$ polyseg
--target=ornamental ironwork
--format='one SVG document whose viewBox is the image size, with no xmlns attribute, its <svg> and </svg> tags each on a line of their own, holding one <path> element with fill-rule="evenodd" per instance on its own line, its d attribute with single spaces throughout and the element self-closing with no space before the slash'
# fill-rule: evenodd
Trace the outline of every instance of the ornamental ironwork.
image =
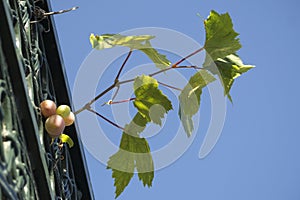
<svg viewBox="0 0 300 200">
<path fill-rule="evenodd" d="M 40 112 L 39 106 L 40 102 L 49 98 L 57 103 L 71 104 L 70 96 L 56 40 L 55 31 L 52 19 L 45 16 L 37 16 L 37 10 L 49 13 L 49 1 L 17 0 L 1 0 L 0 7 L 0 128 L 1 132 L 0 143 L 0 199 L 93 199 L 93 198 L 81 143 L 78 137 L 76 126 L 72 125 L 64 131 L 73 139 L 75 144 L 71 150 L 67 144 L 63 143 L 57 138 L 53 140 L 44 132 L 44 119 Z"/>
</svg>

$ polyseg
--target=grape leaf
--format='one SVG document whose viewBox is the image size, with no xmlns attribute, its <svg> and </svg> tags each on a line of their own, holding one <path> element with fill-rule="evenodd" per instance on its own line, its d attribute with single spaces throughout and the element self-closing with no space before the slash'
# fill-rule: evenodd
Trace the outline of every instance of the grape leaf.
<svg viewBox="0 0 300 200">
<path fill-rule="evenodd" d="M 217 74 L 222 81 L 222 82 L 224 89 L 224 95 L 227 95 L 230 101 L 232 102 L 232 99 L 230 95 L 230 90 L 234 82 L 234 80 L 242 74 L 253 68 L 255 66 L 249 65 L 244 65 L 242 61 L 237 55 L 233 54 L 231 54 L 222 59 L 220 59 L 220 58 L 215 61 L 215 65 L 213 65 L 213 64 L 205 68 L 207 69 L 214 74 Z"/>
<path fill-rule="evenodd" d="M 120 150 L 115 154 L 111 156 L 108 162 L 107 169 L 112 169 L 112 176 L 114 179 L 114 185 L 116 188 L 116 194 L 115 199 L 122 193 L 129 183 L 133 176 L 134 170 L 136 168 L 138 172 L 138 178 L 142 181 L 144 186 L 151 187 L 154 176 L 154 166 L 152 158 L 150 151 L 150 148 L 146 139 L 130 135 L 124 132 L 120 143 Z"/>
<path fill-rule="evenodd" d="M 115 198 L 116 198 L 122 193 L 129 183 L 133 176 L 133 173 L 130 173 L 117 170 L 113 169 L 112 170 L 112 179 L 113 177 L 115 181 L 114 184 L 115 188 L 116 186 L 115 194 Z M 130 161 L 125 161 L 128 162 Z"/>
<path fill-rule="evenodd" d="M 213 75 L 212 75 L 208 72 L 205 70 L 199 70 L 198 72 L 191 77 L 188 83 L 184 88 L 180 94 L 179 97 L 180 108 L 179 109 L 179 116 L 182 122 L 184 128 L 188 136 L 191 136 L 193 129 L 193 125 L 192 116 L 196 114 L 198 112 L 200 105 L 200 97 L 202 93 L 202 88 L 203 88 L 210 83 L 216 80 Z"/>
<path fill-rule="evenodd" d="M 164 111 L 172 109 L 171 102 L 167 98 L 158 88 L 158 84 L 156 80 L 148 76 L 140 76 L 142 77 L 137 77 L 134 83 L 134 88 L 137 101 L 141 103 L 138 105 L 143 105 L 143 112 L 138 112 L 129 124 L 125 125 L 125 126 L 120 145 L 120 150 L 115 154 L 111 156 L 108 162 L 108 169 L 112 169 L 113 173 L 112 175 L 115 181 L 116 193 L 116 198 L 122 193 L 129 183 L 133 175 L 135 167 L 137 171 L 139 179 L 142 181 L 144 186 L 151 187 L 154 176 L 154 166 L 150 148 L 146 139 L 138 137 L 139 135 L 145 128 L 147 123 L 149 123 L 153 117 L 158 123 L 164 115 L 159 112 L 158 116 L 149 114 L 152 113 L 151 108 L 157 104 L 162 104 Z M 152 94 L 148 92 L 152 90 Z M 154 99 L 158 96 L 158 100 Z M 146 113 L 145 110 L 149 109 Z"/>
<path fill-rule="evenodd" d="M 90 37 L 90 42 L 93 48 L 100 50 L 117 46 L 126 46 L 132 49 L 138 49 L 142 47 L 143 46 L 142 43 L 149 40 L 154 38 L 154 36 L 148 35 L 129 36 L 125 36 L 118 34 L 109 34 L 97 35 L 91 34 Z"/>
<path fill-rule="evenodd" d="M 127 135 L 127 143 L 131 144 L 133 145 L 132 150 L 132 151 L 136 153 L 135 156 L 136 170 L 137 168 L 139 180 L 141 180 L 142 181 L 144 186 L 152 187 L 152 181 L 154 177 L 154 166 L 152 158 L 150 151 L 150 148 L 146 139 L 142 138 L 139 138 L 138 134 L 142 132 L 145 128 L 148 121 L 138 112 L 133 119 L 129 124 L 125 126 L 125 130 L 124 131 Z"/>
<path fill-rule="evenodd" d="M 170 66 L 171 62 L 166 58 L 166 56 L 159 53 L 158 52 L 156 49 L 152 48 L 152 47 L 149 41 L 146 41 L 144 47 L 140 48 L 139 50 L 140 50 L 144 53 L 155 63 L 158 68 L 163 69 L 169 66 Z"/>
<path fill-rule="evenodd" d="M 165 55 L 160 54 L 157 50 L 153 48 L 149 40 L 153 39 L 156 36 L 146 35 L 129 36 L 125 36 L 118 34 L 109 34 L 97 35 L 91 34 L 90 37 L 90 42 L 93 48 L 100 50 L 117 46 L 125 46 L 131 48 L 129 49 L 134 49 L 142 51 L 143 53 L 147 55 L 158 68 L 163 69 L 169 66 L 170 66 L 171 62 L 167 59 Z"/>
<path fill-rule="evenodd" d="M 144 117 L 148 122 L 152 121 L 154 123 L 161 125 L 161 119 L 165 116 L 163 115 L 173 108 L 170 100 L 163 94 L 161 90 L 158 89 L 158 82 L 153 78 L 149 76 L 143 75 L 138 77 L 137 77 L 134 82 L 134 91 L 136 98 L 134 102 L 133 102 L 135 107 L 137 108 L 140 115 Z"/>
<path fill-rule="evenodd" d="M 151 154 L 149 145 L 146 139 L 145 138 L 141 138 L 129 135 L 130 134 L 123 134 L 123 137 L 127 139 L 125 143 L 130 146 L 131 146 L 131 151 L 135 154 L 133 154 L 135 161 L 135 165 L 138 172 L 138 176 L 140 181 L 142 181 L 144 186 L 152 187 L 152 181 L 154 177 L 154 166 Z M 121 143 L 120 148 L 122 148 L 122 144 Z"/>
<path fill-rule="evenodd" d="M 139 134 L 140 133 L 145 129 L 146 125 L 149 121 L 142 115 L 138 112 L 129 124 L 126 125 L 124 131 L 125 132 L 130 135 L 134 136 L 138 136 Z"/>
<path fill-rule="evenodd" d="M 182 124 L 186 133 L 187 133 L 188 137 L 190 137 L 192 133 L 194 128 L 193 123 L 192 117 L 184 114 L 183 111 L 182 109 L 181 111 L 181 106 L 179 106 L 179 111 L 178 113 Z"/>
<path fill-rule="evenodd" d="M 212 62 L 219 58 L 223 58 L 228 55 L 236 53 L 236 51 L 240 49 L 241 45 L 237 37 L 239 34 L 234 31 L 232 21 L 228 13 L 222 14 L 221 15 L 212 10 L 209 16 L 204 22 L 206 33 L 206 40 L 204 45 L 206 52 L 206 56 L 204 66 L 208 66 Z"/>
<path fill-rule="evenodd" d="M 116 198 L 122 193 L 129 183 L 133 176 L 134 172 L 134 159 L 130 154 L 125 152 L 121 150 L 120 149 L 117 153 L 110 157 L 110 158 L 107 165 L 107 169 L 111 169 L 112 171 L 112 177 L 114 180 L 114 186 L 116 187 L 115 194 L 115 198 Z"/>
<path fill-rule="evenodd" d="M 154 176 L 154 165 L 152 157 L 150 150 L 150 148 L 147 141 L 143 138 L 144 139 L 140 142 L 144 142 L 135 148 L 137 148 L 137 153 L 140 153 L 136 155 L 136 166 L 138 173 L 139 180 L 141 180 L 142 181 L 144 186 L 146 186 L 151 187 Z"/>
</svg>

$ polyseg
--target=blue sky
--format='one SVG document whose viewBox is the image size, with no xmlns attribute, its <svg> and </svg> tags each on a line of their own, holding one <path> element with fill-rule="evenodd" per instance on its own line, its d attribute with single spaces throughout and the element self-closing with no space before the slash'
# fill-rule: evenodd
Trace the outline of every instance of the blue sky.
<svg viewBox="0 0 300 200">
<path fill-rule="evenodd" d="M 204 38 L 203 23 L 196 13 L 206 17 L 212 9 L 220 13 L 229 12 L 233 20 L 235 30 L 240 33 L 240 39 L 243 46 L 238 55 L 248 64 L 254 64 L 256 68 L 239 78 L 232 89 L 233 105 L 228 103 L 226 119 L 221 137 L 214 149 L 207 157 L 201 160 L 197 157 L 205 132 L 205 126 L 200 130 L 190 148 L 173 164 L 156 172 L 152 189 L 144 188 L 135 176 L 119 200 L 140 199 L 148 200 L 157 199 L 170 199 L 241 200 L 300 200 L 300 186 L 300 133 L 299 129 L 300 97 L 299 65 L 297 61 L 299 49 L 300 22 L 298 14 L 299 4 L 297 0 L 275 1 L 268 0 L 238 1 L 231 0 L 221 1 L 212 0 L 184 1 L 161 1 L 155 0 L 142 2 L 137 0 L 119 1 L 71 1 L 51 0 L 53 10 L 66 9 L 78 5 L 79 9 L 71 13 L 55 16 L 55 21 L 64 61 L 71 89 L 74 83 L 78 69 L 91 50 L 88 38 L 90 34 L 117 33 L 133 28 L 148 27 L 160 27 L 172 29 L 183 33 L 203 44 Z M 114 198 L 114 189 L 110 171 L 106 170 L 105 166 L 87 152 L 87 160 L 94 192 L 97 200 L 103 199 L 110 200 Z M 110 133 L 121 131 L 103 124 L 103 128 Z M 201 113 L 207 113 L 209 102 L 203 101 Z M 107 72 L 105 76 L 114 76 L 112 70 Z M 205 125 L 207 117 L 203 117 Z M 150 142 L 150 146 L 157 145 Z"/>
</svg>

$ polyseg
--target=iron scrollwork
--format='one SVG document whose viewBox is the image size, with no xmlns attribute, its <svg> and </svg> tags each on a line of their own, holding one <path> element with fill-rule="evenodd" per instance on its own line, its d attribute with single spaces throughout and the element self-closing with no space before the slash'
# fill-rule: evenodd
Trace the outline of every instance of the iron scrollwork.
<svg viewBox="0 0 300 200">
<path fill-rule="evenodd" d="M 49 174 L 51 189 L 56 199 L 81 199 L 82 195 L 76 185 L 71 158 L 68 145 L 61 142 L 58 138 L 53 141 L 45 132 L 43 124 L 45 119 L 41 116 L 39 108 L 40 102 L 46 99 L 50 99 L 56 102 L 55 90 L 53 86 L 50 70 L 45 53 L 46 50 L 43 41 L 42 36 L 45 32 L 44 24 L 40 22 L 47 16 L 45 12 L 41 12 L 44 16 L 38 16 L 38 20 L 35 12 L 42 10 L 36 3 L 43 3 L 42 1 L 38 2 L 31 0 L 7 0 L 7 6 L 10 10 L 14 30 L 16 49 L 24 69 L 24 77 L 26 81 L 28 90 L 28 95 L 37 120 L 39 142 L 43 148 L 44 156 L 47 162 L 47 167 L 45 170 Z M 23 130 L 19 118 L 15 113 L 17 113 L 15 102 L 18 94 L 12 93 L 10 86 L 10 81 L 18 81 L 9 76 L 6 70 L 8 67 L 5 62 L 5 57 L 0 47 L 1 68 L 0 79 L 0 128 L 1 132 L 0 143 L 0 198 L 5 199 L 42 199 L 38 194 L 36 190 L 38 186 L 35 182 L 29 157 L 30 153 L 26 149 L 26 145 L 36 145 L 26 143 L 24 138 L 27 130 Z"/>
<path fill-rule="evenodd" d="M 32 176 L 32 170 L 24 141 L 24 134 L 20 125 L 20 119 L 15 115 L 16 111 L 14 96 L 11 92 L 10 79 L 6 70 L 8 66 L 6 65 L 2 51 L 0 48 L 1 63 L 0 64 L 1 69 L 0 74 L 0 128 L 1 132 L 0 143 L 0 167 L 1 171 L 0 178 L 0 199 L 36 199 L 37 197 L 34 180 Z"/>
</svg>

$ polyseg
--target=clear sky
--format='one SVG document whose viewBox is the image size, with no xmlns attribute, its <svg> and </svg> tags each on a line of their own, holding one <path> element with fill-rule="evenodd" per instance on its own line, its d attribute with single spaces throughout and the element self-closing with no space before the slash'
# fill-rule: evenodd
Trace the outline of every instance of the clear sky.
<svg viewBox="0 0 300 200">
<path fill-rule="evenodd" d="M 201 119 L 203 118 L 203 128 L 199 129 L 193 143 L 176 162 L 156 172 L 152 189 L 144 188 L 135 176 L 119 199 L 124 200 L 140 199 L 149 200 L 157 199 L 230 200 L 300 200 L 300 133 L 299 129 L 300 97 L 299 62 L 298 64 L 300 25 L 299 12 L 300 2 L 295 0 L 275 1 L 267 0 L 263 1 L 205 0 L 192 1 L 166 0 L 139 1 L 135 0 L 119 1 L 102 1 L 96 0 L 78 1 L 51 0 L 53 10 L 66 9 L 78 5 L 79 9 L 67 14 L 55 16 L 55 20 L 63 57 L 71 89 L 76 79 L 76 75 L 82 63 L 92 50 L 88 40 L 90 33 L 102 34 L 107 33 L 119 33 L 133 28 L 150 27 L 160 27 L 175 30 L 183 33 L 203 44 L 204 38 L 203 23 L 196 13 L 206 17 L 212 9 L 220 13 L 229 12 L 233 20 L 235 30 L 240 33 L 241 42 L 243 46 L 239 54 L 246 64 L 253 64 L 257 67 L 237 80 L 235 85 L 232 89 L 233 105 L 228 103 L 225 123 L 221 137 L 212 152 L 203 159 L 199 159 L 198 154 L 204 137 L 208 116 L 202 116 L 208 113 L 209 99 L 203 102 L 201 110 Z M 96 200 L 112 200 L 114 196 L 114 189 L 111 174 L 102 163 L 86 152 L 88 166 Z M 118 142 L 111 134 L 121 135 L 120 131 L 101 122 L 102 129 L 107 130 L 107 136 Z M 106 77 L 114 76 L 114 70 L 107 70 Z M 151 139 L 150 146 L 156 148 L 155 139 Z M 103 112 L 111 116 L 105 107 Z M 162 137 L 163 142 L 167 141 L 168 137 Z M 90 77 L 86 77 L 87 83 Z M 87 134 L 81 131 L 81 135 Z M 94 143 L 99 144 L 95 139 Z M 101 84 L 98 89 L 102 88 Z"/>
</svg>

